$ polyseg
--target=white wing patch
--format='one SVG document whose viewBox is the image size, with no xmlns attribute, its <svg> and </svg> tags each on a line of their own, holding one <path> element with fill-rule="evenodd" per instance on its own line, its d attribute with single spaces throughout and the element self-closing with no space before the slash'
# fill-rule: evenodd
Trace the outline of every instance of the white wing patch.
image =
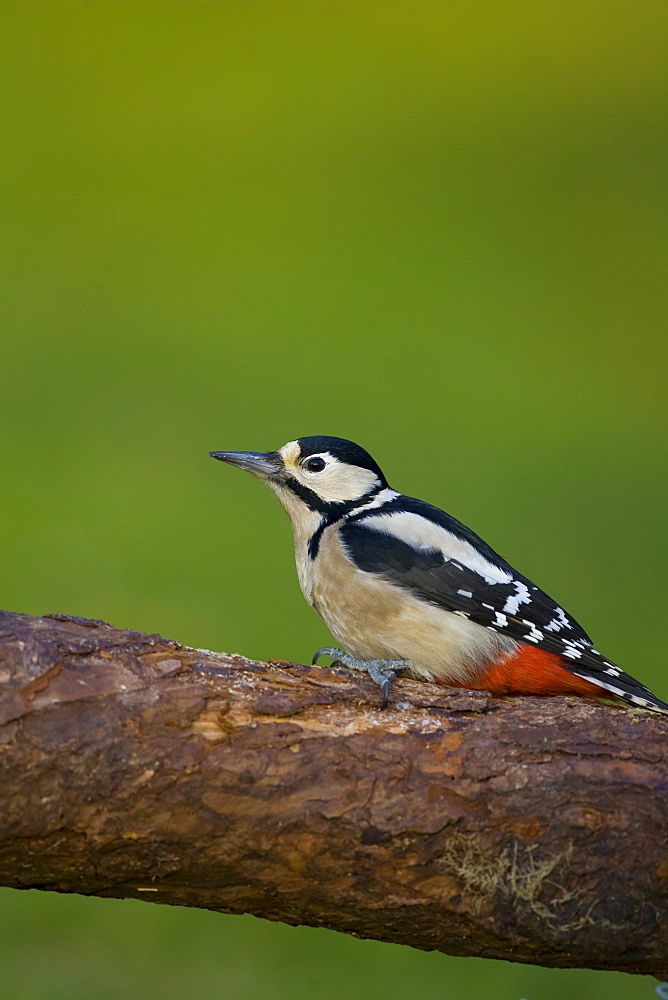
<svg viewBox="0 0 668 1000">
<path fill-rule="evenodd" d="M 504 612 L 511 615 L 516 615 L 520 604 L 531 604 L 531 598 L 529 589 L 522 581 L 514 580 L 513 583 L 516 589 L 516 594 L 508 596 L 503 609 Z M 506 582 L 510 582 L 510 578 Z"/>
<path fill-rule="evenodd" d="M 572 629 L 572 625 L 567 618 L 564 609 L 560 607 L 555 608 L 556 614 L 554 618 L 545 626 L 545 630 L 557 632 L 564 628 Z"/>
<path fill-rule="evenodd" d="M 440 550 L 446 560 L 456 560 L 478 574 L 490 585 L 499 583 L 508 584 L 513 579 L 510 573 L 486 559 L 468 542 L 458 537 L 439 525 L 413 512 L 398 511 L 390 513 L 373 515 L 364 519 L 364 526 L 380 532 L 385 532 L 418 549 L 422 548 Z"/>
</svg>

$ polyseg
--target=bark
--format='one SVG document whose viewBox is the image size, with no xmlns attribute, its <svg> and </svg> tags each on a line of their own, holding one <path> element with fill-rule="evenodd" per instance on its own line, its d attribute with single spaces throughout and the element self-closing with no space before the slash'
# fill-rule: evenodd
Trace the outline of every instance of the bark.
<svg viewBox="0 0 668 1000">
<path fill-rule="evenodd" d="M 622 970 L 668 977 L 667 719 L 647 712 L 575 699 L 496 698 L 404 679 L 396 683 L 389 708 L 380 712 L 380 692 L 368 678 L 346 671 L 209 653 L 147 635 L 80 618 L 0 613 L 0 884 L 180 904 L 318 926 L 421 948 L 540 964 Z"/>
</svg>

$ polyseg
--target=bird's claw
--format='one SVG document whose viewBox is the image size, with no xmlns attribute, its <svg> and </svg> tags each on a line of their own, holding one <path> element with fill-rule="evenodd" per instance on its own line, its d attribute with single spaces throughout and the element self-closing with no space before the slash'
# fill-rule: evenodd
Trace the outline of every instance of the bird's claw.
<svg viewBox="0 0 668 1000">
<path fill-rule="evenodd" d="M 333 647 L 323 647 L 317 651 L 312 660 L 312 665 L 316 665 L 319 658 L 324 655 L 332 657 L 332 665 L 339 665 L 368 673 L 372 680 L 380 687 L 382 694 L 381 710 L 388 705 L 392 681 L 396 679 L 398 672 L 406 665 L 406 661 L 400 660 L 379 659 L 375 660 L 358 660 L 341 650 Z"/>
<path fill-rule="evenodd" d="M 374 682 L 380 687 L 382 694 L 381 710 L 386 708 L 389 701 L 390 690 L 392 682 L 396 679 L 397 674 L 395 668 L 383 667 L 379 666 L 384 661 L 368 661 L 367 671 Z"/>
<path fill-rule="evenodd" d="M 338 649 L 330 647 L 322 647 L 314 655 L 311 662 L 313 666 L 317 665 L 318 660 L 321 656 L 326 655 L 330 656 L 334 662 L 339 662 L 336 657 L 343 655 L 342 651 Z"/>
</svg>

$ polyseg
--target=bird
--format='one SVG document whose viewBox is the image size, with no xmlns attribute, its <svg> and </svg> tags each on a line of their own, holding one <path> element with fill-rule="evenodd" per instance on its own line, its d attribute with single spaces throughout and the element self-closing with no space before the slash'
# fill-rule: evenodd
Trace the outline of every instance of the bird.
<svg viewBox="0 0 668 1000">
<path fill-rule="evenodd" d="M 346 439 L 321 435 L 296 438 L 274 452 L 209 452 L 212 458 L 249 472 L 268 484 L 289 516 L 293 528 L 297 572 L 303 596 L 325 622 L 341 647 L 322 647 L 313 658 L 313 665 L 325 654 L 336 664 L 368 673 L 382 691 L 382 708 L 388 703 L 392 683 L 399 674 L 455 687 L 486 691 L 495 696 L 538 695 L 571 695 L 612 700 L 668 715 L 668 704 L 598 651 L 584 629 L 560 605 L 519 572 L 462 522 L 435 506 L 392 490 L 376 461 L 364 448 Z"/>
</svg>

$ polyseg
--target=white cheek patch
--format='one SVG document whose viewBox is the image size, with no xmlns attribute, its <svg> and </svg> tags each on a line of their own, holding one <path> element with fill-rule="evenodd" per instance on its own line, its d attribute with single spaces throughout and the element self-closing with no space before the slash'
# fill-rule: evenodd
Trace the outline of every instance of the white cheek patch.
<svg viewBox="0 0 668 1000">
<path fill-rule="evenodd" d="M 298 481 L 318 495 L 321 499 L 328 503 L 348 502 L 360 499 L 379 484 L 377 475 L 371 470 L 341 462 L 330 454 L 323 451 L 322 456 L 327 463 L 325 469 L 319 472 L 309 472 L 299 464 L 291 469 L 292 474 Z"/>
<path fill-rule="evenodd" d="M 371 470 L 341 462 L 329 452 L 324 451 L 318 454 L 327 462 L 325 469 L 318 472 L 309 472 L 302 464 L 301 448 L 298 441 L 290 441 L 279 450 L 287 472 L 301 484 L 306 487 L 327 503 L 349 502 L 362 498 L 379 484 L 377 475 Z M 396 491 L 387 489 L 381 492 L 376 499 L 379 506 L 399 495 Z"/>
</svg>

